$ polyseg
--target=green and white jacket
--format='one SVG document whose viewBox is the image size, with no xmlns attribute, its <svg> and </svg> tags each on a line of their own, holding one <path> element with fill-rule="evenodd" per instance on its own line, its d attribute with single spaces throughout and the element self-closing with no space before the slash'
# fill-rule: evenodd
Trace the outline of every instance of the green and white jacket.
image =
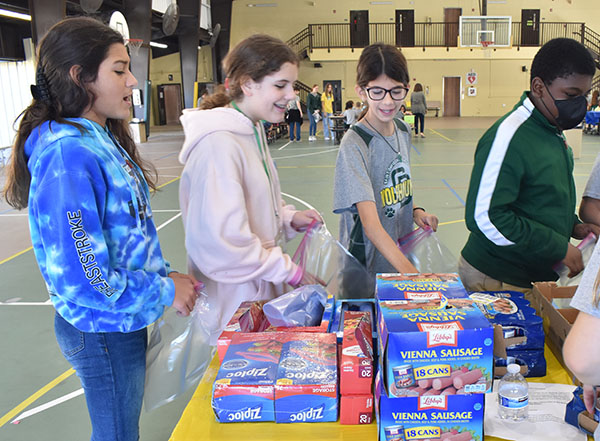
<svg viewBox="0 0 600 441">
<path fill-rule="evenodd" d="M 558 276 L 552 269 L 553 265 L 564 258 L 574 225 L 580 222 L 575 213 L 576 195 L 573 173 L 573 154 L 562 133 L 537 110 L 525 92 L 513 110 L 496 122 L 480 139 L 476 150 L 464 217 L 470 234 L 462 253 L 463 257 L 473 266 L 490 277 L 514 285 L 525 287 L 536 281 L 556 280 Z"/>
</svg>

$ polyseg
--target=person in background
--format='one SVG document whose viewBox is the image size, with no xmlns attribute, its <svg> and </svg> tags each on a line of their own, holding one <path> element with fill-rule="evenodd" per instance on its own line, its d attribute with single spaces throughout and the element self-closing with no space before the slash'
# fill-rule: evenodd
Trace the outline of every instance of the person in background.
<svg viewBox="0 0 600 441">
<path fill-rule="evenodd" d="M 147 327 L 161 316 L 165 307 L 172 306 L 182 315 L 188 316 L 196 302 L 198 281 L 193 277 L 173 272 L 162 254 L 151 208 L 148 186 L 155 188 L 151 167 L 142 160 L 129 133 L 127 121 L 130 117 L 132 89 L 138 84 L 130 70 L 130 59 L 121 34 L 95 19 L 80 17 L 65 19 L 54 25 L 39 43 L 36 82 L 31 88 L 34 99 L 22 115 L 13 150 L 5 191 L 6 200 L 17 209 L 28 207 L 30 230 L 34 253 L 56 312 L 54 324 L 57 341 L 64 356 L 73 367 L 82 384 L 92 425 L 91 439 L 95 441 L 137 441 L 139 437 L 139 420 L 145 384 Z"/>
<path fill-rule="evenodd" d="M 315 210 L 298 211 L 282 199 L 277 171 L 269 152 L 261 120 L 279 123 L 283 121 L 287 103 L 297 97 L 292 88 L 297 79 L 299 61 L 293 50 L 280 40 L 270 36 L 257 34 L 242 41 L 229 52 L 223 62 L 226 90 L 222 88 L 203 101 L 201 110 L 188 110 L 180 117 L 186 138 L 178 159 L 184 164 L 179 195 L 185 233 L 189 272 L 203 280 L 214 320 L 209 326 L 211 343 L 216 344 L 217 339 L 241 302 L 275 298 L 286 291 L 286 285 L 295 286 L 314 282 L 285 252 L 285 243 L 300 231 L 304 231 L 313 220 L 323 221 Z"/>
<path fill-rule="evenodd" d="M 290 141 L 301 142 L 301 127 L 303 120 L 303 115 L 299 95 L 300 90 L 298 86 L 294 86 L 293 90 L 295 94 L 295 98 L 289 101 L 287 106 Z"/>
<path fill-rule="evenodd" d="M 318 84 L 314 84 L 311 93 L 307 97 L 307 110 L 309 121 L 309 143 L 317 140 L 316 134 L 317 130 L 317 116 L 321 111 L 321 97 L 318 92 L 319 88 Z"/>
<path fill-rule="evenodd" d="M 592 171 L 589 177 L 583 193 L 582 200 L 580 204 L 579 213 L 580 219 L 584 222 L 594 224 L 600 226 L 600 153 L 596 158 Z"/>
<path fill-rule="evenodd" d="M 197 101 L 197 106 L 195 107 L 200 107 L 201 104 L 203 99 L 206 98 L 209 94 L 207 89 L 203 89 L 203 90 L 200 95 Z"/>
<path fill-rule="evenodd" d="M 354 104 L 354 109 L 356 116 L 356 120 L 360 119 L 360 117 L 362 113 L 365 108 L 364 104 L 360 101 L 356 101 Z"/>
<path fill-rule="evenodd" d="M 345 128 L 348 129 L 351 125 L 355 123 L 357 119 L 356 114 L 356 113 L 353 108 L 353 102 L 354 101 L 351 100 L 347 101 L 345 106 L 345 110 L 343 114 L 345 118 Z"/>
<path fill-rule="evenodd" d="M 599 101 L 599 92 L 598 90 L 594 90 L 591 96 L 590 102 L 588 108 L 589 111 L 598 111 L 600 110 Z"/>
<path fill-rule="evenodd" d="M 334 139 L 331 128 L 331 120 L 330 118 L 333 113 L 333 103 L 334 99 L 333 90 L 333 86 L 329 83 L 327 83 L 324 92 L 321 96 L 321 109 L 323 121 L 324 140 Z"/>
<path fill-rule="evenodd" d="M 414 205 L 412 176 L 410 165 L 411 129 L 402 121 L 395 118 L 397 113 L 409 90 L 409 76 L 406 59 L 401 52 L 393 46 L 379 43 L 365 47 L 358 61 L 355 91 L 367 105 L 366 114 L 346 132 L 341 142 L 335 169 L 333 211 L 340 216 L 340 242 L 372 273 L 390 272 L 411 273 L 419 272 L 399 249 L 396 241 L 413 230 L 413 225 L 437 229 L 438 219 L 421 207 Z"/>
<path fill-rule="evenodd" d="M 414 87 L 413 92 L 410 97 L 411 107 L 411 112 L 415 117 L 415 136 L 425 137 L 424 133 L 424 129 L 425 115 L 427 112 L 427 105 L 425 96 L 422 85 L 420 83 L 416 83 Z"/>
<path fill-rule="evenodd" d="M 459 273 L 465 288 L 470 291 L 501 290 L 511 289 L 525 292 L 529 297 L 532 282 L 555 280 L 559 277 L 553 268 L 560 261 L 570 269 L 570 278 L 582 271 L 583 265 L 581 253 L 570 241 L 570 237 L 582 240 L 589 232 L 600 233 L 600 227 L 589 223 L 582 223 L 575 214 L 576 192 L 573 177 L 573 156 L 562 131 L 576 127 L 585 116 L 587 105 L 586 100 L 596 68 L 593 59 L 585 47 L 576 41 L 568 38 L 558 38 L 548 41 L 535 55 L 531 68 L 530 91 L 525 92 L 513 110 L 497 121 L 480 139 L 476 149 L 465 211 L 465 220 L 470 233 L 459 260 Z"/>
</svg>

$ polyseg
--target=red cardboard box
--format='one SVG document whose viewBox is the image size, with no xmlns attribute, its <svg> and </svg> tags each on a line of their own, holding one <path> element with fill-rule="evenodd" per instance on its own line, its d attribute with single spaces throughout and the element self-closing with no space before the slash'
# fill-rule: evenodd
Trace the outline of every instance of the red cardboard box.
<svg viewBox="0 0 600 441">
<path fill-rule="evenodd" d="M 220 364 L 222 362 L 231 341 L 232 335 L 237 332 L 262 332 L 269 324 L 264 315 L 262 309 L 262 305 L 267 302 L 266 301 L 246 302 L 242 302 L 218 339 L 217 344 L 217 350 Z"/>
<path fill-rule="evenodd" d="M 348 425 L 371 424 L 373 415 L 373 394 L 368 394 L 366 395 L 342 395 L 340 398 L 340 424 Z"/>
<path fill-rule="evenodd" d="M 369 314 L 365 312 L 353 311 L 345 311 L 344 316 L 344 335 L 342 343 L 340 362 L 340 391 L 342 395 L 367 395 L 372 393 L 373 365 L 372 331 Z"/>
</svg>

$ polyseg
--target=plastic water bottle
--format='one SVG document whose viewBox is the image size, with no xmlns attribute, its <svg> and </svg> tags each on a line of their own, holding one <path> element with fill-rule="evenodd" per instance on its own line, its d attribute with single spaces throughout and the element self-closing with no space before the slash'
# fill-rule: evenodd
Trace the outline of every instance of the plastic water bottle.
<svg viewBox="0 0 600 441">
<path fill-rule="evenodd" d="M 500 381 L 498 390 L 499 408 L 499 416 L 503 419 L 509 419 L 515 421 L 520 421 L 526 419 L 528 415 L 528 384 L 524 377 L 520 374 L 520 366 L 516 364 L 509 364 L 507 367 L 507 372 Z"/>
</svg>

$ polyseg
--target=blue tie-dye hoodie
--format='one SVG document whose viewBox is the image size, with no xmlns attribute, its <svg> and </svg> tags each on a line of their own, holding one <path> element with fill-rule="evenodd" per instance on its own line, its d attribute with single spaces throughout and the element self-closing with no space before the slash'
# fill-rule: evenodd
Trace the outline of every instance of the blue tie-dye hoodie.
<svg viewBox="0 0 600 441">
<path fill-rule="evenodd" d="M 60 315 L 79 330 L 86 332 L 131 332 L 145 327 L 161 316 L 164 307 L 172 304 L 174 297 L 174 283 L 168 276 L 169 265 L 163 258 L 149 204 L 149 190 L 141 172 L 107 130 L 100 125 L 83 118 L 68 119 L 84 128 L 83 133 L 73 125 L 46 122 L 34 129 L 24 145 L 31 177 L 29 200 L 29 224 L 34 251 L 53 304 Z"/>
</svg>

